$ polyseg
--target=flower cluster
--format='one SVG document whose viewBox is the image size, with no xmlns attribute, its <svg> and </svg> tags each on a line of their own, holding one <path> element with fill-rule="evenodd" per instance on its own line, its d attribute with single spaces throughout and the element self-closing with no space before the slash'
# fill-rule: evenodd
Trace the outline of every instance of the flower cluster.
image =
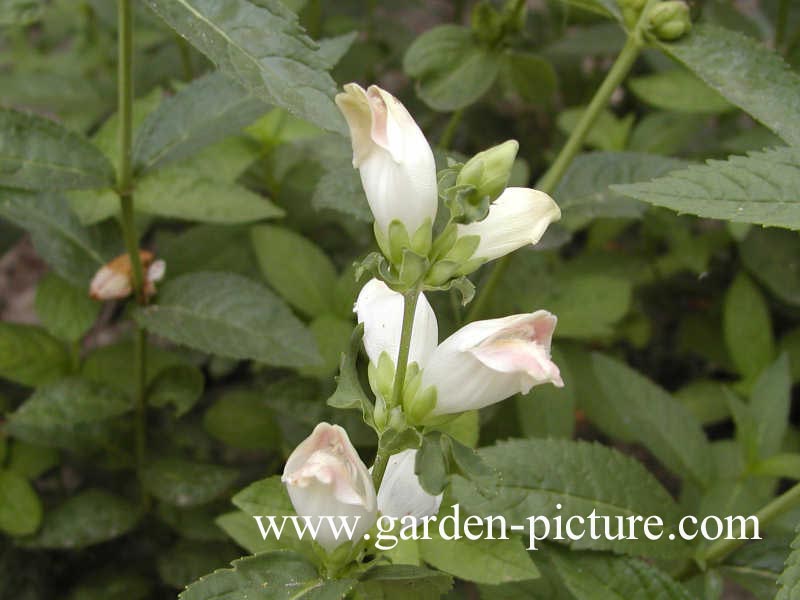
<svg viewBox="0 0 800 600">
<path fill-rule="evenodd" d="M 514 140 L 477 154 L 464 164 L 450 163 L 437 175 L 433 153 L 422 132 L 402 104 L 389 93 L 373 85 L 367 90 L 352 83 L 335 99 L 350 126 L 354 166 L 358 168 L 375 222 L 376 239 L 383 254 L 377 276 L 363 285 L 354 308 L 363 331 L 363 345 L 369 361 L 369 382 L 374 398 L 367 420 L 381 440 L 373 472 L 366 468 L 342 427 L 321 422 L 289 457 L 282 478 L 298 515 L 359 517 L 351 540 L 360 540 L 375 523 L 378 513 L 400 518 L 409 514 L 418 518 L 437 513 L 442 497 L 424 491 L 418 479 L 416 460 L 421 436 L 466 411 L 482 408 L 545 383 L 564 386 L 557 366 L 551 359 L 551 343 L 557 318 L 545 310 L 468 323 L 440 343 L 437 318 L 424 292 L 447 288 L 486 262 L 540 240 L 549 224 L 560 217 L 559 208 L 547 194 L 531 189 L 506 186 L 518 146 Z M 411 441 L 381 455 L 385 435 L 412 431 Z M 329 528 L 316 537 L 320 546 L 331 553 L 341 544 Z M 451 213 L 446 223 L 436 222 L 441 202 Z"/>
</svg>

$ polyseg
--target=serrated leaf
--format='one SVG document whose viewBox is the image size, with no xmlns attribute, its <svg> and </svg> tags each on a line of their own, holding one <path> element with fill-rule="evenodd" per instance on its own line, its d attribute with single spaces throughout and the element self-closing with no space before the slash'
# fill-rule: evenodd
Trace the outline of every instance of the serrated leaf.
<svg viewBox="0 0 800 600">
<path fill-rule="evenodd" d="M 780 148 L 763 152 L 752 152 L 745 156 L 735 156 L 726 161 L 710 160 L 703 166 L 693 166 L 647 183 L 612 186 L 612 190 L 627 196 L 680 212 L 710 218 L 794 229 L 800 229 L 800 203 L 797 199 L 796 190 L 800 184 L 800 148 Z"/>
<path fill-rule="evenodd" d="M 9 109 L 0 108 L 0 185 L 31 190 L 57 190 L 98 188 L 113 185 L 114 175 L 112 166 L 103 154 L 85 138 L 48 119 Z"/>
<path fill-rule="evenodd" d="M 20 536 L 33 533 L 39 526 L 42 519 L 42 506 L 38 496 L 35 491 L 23 476 L 13 471 L 0 469 L 0 531 L 13 536 Z"/>
<path fill-rule="evenodd" d="M 39 532 L 34 536 L 21 541 L 25 546 L 50 549 L 68 549 L 81 548 L 116 538 L 126 533 L 135 527 L 141 515 L 137 506 L 123 498 L 99 489 L 89 489 L 71 497 L 58 506 L 47 512 Z"/>
<path fill-rule="evenodd" d="M 678 159 L 654 156 L 650 154 L 627 152 L 592 152 L 577 156 L 572 162 L 553 194 L 562 210 L 562 218 L 559 224 L 573 231 L 583 227 L 594 218 L 639 218 L 648 206 L 638 201 L 633 201 L 609 189 L 612 184 L 630 183 L 649 180 L 686 166 L 687 162 Z"/>
<path fill-rule="evenodd" d="M 465 513 L 481 515 L 503 515 L 510 524 L 525 525 L 530 515 L 566 519 L 573 515 L 586 516 L 594 510 L 597 516 L 609 516 L 614 524 L 617 517 L 658 515 L 664 521 L 664 532 L 675 531 L 680 514 L 677 506 L 668 493 L 646 468 L 635 459 L 598 444 L 554 439 L 540 440 L 532 439 L 504 442 L 480 450 L 481 457 L 499 473 L 496 490 L 483 491 L 459 477 L 453 478 L 452 493 Z M 668 543 L 646 540 L 641 530 L 641 520 L 637 526 L 637 539 L 615 540 L 601 536 L 597 541 L 585 536 L 580 540 L 569 542 L 573 549 L 612 550 L 616 552 L 639 556 L 680 558 L 691 555 L 691 548 L 679 539 Z"/>
<path fill-rule="evenodd" d="M 213 354 L 239 359 L 253 359 L 270 365 L 297 367 L 317 364 L 320 360 L 312 335 L 291 313 L 287 306 L 269 290 L 255 282 L 231 273 L 198 272 L 187 274 L 167 282 L 159 291 L 158 304 L 137 311 L 133 316 L 140 324 L 152 331 L 175 342 Z"/>
<path fill-rule="evenodd" d="M 707 460 L 710 453 L 710 447 L 700 424 L 685 406 L 660 387 L 624 363 L 600 354 L 594 354 L 593 359 L 595 376 L 600 383 L 606 399 L 625 420 L 634 439 L 649 449 L 657 459 L 679 476 L 688 476 L 701 486 L 711 475 L 710 465 Z"/>
<path fill-rule="evenodd" d="M 331 99 L 336 91 L 335 83 L 326 70 L 329 62 L 321 53 L 317 44 L 307 37 L 296 16 L 278 0 L 260 0 L 257 4 L 241 0 L 147 0 L 147 4 L 165 21 L 213 61 L 222 72 L 232 77 L 265 102 L 276 105 L 327 130 L 341 133 L 345 132 L 344 121 Z"/>
<path fill-rule="evenodd" d="M 701 80 L 683 69 L 670 69 L 653 74 L 634 78 L 628 80 L 628 86 L 639 99 L 659 109 L 687 113 L 716 114 L 725 112 L 735 108 Z"/>
<path fill-rule="evenodd" d="M 690 35 L 675 43 L 660 43 L 659 48 L 683 64 L 729 101 L 750 114 L 791 144 L 800 144 L 800 77 L 790 69 L 779 54 L 763 45 L 751 37 L 713 25 L 704 24 L 695 27 Z"/>
<path fill-rule="evenodd" d="M 18 190 L 0 189 L 0 216 L 25 229 L 30 233 L 37 252 L 51 266 L 54 271 L 74 285 L 88 287 L 91 277 L 106 262 L 94 246 L 89 232 L 83 228 L 63 197 L 55 194 L 36 194 Z"/>
<path fill-rule="evenodd" d="M 566 585 L 577 600 L 694 600 L 693 596 L 679 583 L 652 565 L 637 559 L 597 553 L 582 553 L 557 551 L 551 554 L 553 563 Z"/>
<path fill-rule="evenodd" d="M 173 96 L 163 100 L 157 109 L 148 115 L 137 132 L 133 150 L 133 160 L 137 172 L 145 172 L 170 162 L 185 159 L 203 148 L 241 130 L 267 111 L 269 107 L 240 85 L 221 73 L 215 71 L 192 81 Z"/>
<path fill-rule="evenodd" d="M 272 537 L 263 538 L 253 517 L 239 510 L 223 514 L 216 518 L 215 524 L 240 546 L 251 554 L 257 554 L 263 552 L 283 549 L 281 542 Z"/>
<path fill-rule="evenodd" d="M 204 428 L 213 436 L 231 447 L 253 450 L 267 450 L 280 448 L 282 436 L 281 431 L 271 411 L 259 393 L 244 390 L 227 392 L 221 396 L 206 410 L 203 420 Z"/>
<path fill-rule="evenodd" d="M 422 567 L 411 565 L 382 565 L 372 568 L 362 577 L 356 590 L 355 597 L 359 600 L 404 600 L 408 598 L 413 598 L 417 600 L 437 600 L 452 588 L 452 580 L 448 575 Z"/>
<path fill-rule="evenodd" d="M 251 228 L 251 239 L 261 269 L 270 286 L 291 304 L 311 317 L 333 312 L 333 294 L 337 278 L 336 270 L 332 262 L 320 248 L 304 237 L 288 229 L 276 226 L 260 225 Z"/>
<path fill-rule="evenodd" d="M 746 274 L 739 273 L 725 294 L 723 309 L 723 329 L 727 348 L 732 360 L 743 377 L 748 378 L 755 377 L 774 359 L 775 351 L 771 320 L 768 307 L 763 296 L 758 288 Z"/>
<path fill-rule="evenodd" d="M 31 387 L 51 382 L 66 374 L 69 363 L 69 357 L 62 343 L 37 326 L 0 322 L 0 377 Z"/>
<path fill-rule="evenodd" d="M 739 253 L 743 263 L 752 276 L 759 280 L 776 296 L 782 301 L 800 307 L 800 237 L 795 233 L 780 229 L 751 228 L 745 239 L 739 245 Z"/>
<path fill-rule="evenodd" d="M 498 74 L 502 63 L 500 54 L 492 50 L 483 48 L 476 43 L 470 30 L 459 25 L 444 25 L 430 29 L 414 40 L 404 56 L 403 67 L 406 73 L 417 80 L 417 93 L 426 104 L 439 111 L 453 111 L 467 106 L 477 101 L 490 89 Z"/>
<path fill-rule="evenodd" d="M 294 552 L 274 551 L 236 560 L 232 564 L 232 569 L 219 570 L 199 579 L 179 595 L 180 600 L 213 600 L 217 599 L 238 600 L 340 600 L 354 587 L 355 581 L 350 579 L 324 579 L 317 573 L 316 568 Z"/>
<path fill-rule="evenodd" d="M 538 578 L 539 572 L 519 538 L 504 540 L 492 540 L 486 539 L 472 540 L 464 538 L 457 540 L 446 540 L 434 535 L 430 540 L 421 540 L 419 544 L 420 555 L 427 563 L 440 570 L 465 580 L 479 583 L 496 584 Z"/>
<path fill-rule="evenodd" d="M 204 377 L 201 371 L 195 367 L 187 365 L 176 365 L 165 369 L 156 376 L 149 389 L 147 396 L 149 404 L 157 407 L 172 406 L 176 417 L 181 417 L 191 409 L 201 397 L 204 389 Z"/>
<path fill-rule="evenodd" d="M 176 166 L 158 171 L 142 178 L 137 184 L 136 197 L 136 207 L 137 211 L 162 217 L 209 223 L 232 224 L 246 223 L 283 216 L 284 211 L 265 198 L 238 184 L 218 180 L 214 177 L 190 167 Z"/>
<path fill-rule="evenodd" d="M 87 289 L 75 287 L 63 279 L 51 273 L 47 275 L 37 284 L 35 306 L 37 315 L 47 329 L 55 336 L 67 341 L 76 342 L 93 326 L 102 305 L 89 298 Z"/>
<path fill-rule="evenodd" d="M 238 477 L 238 471 L 231 468 L 210 464 L 203 464 L 176 458 L 160 458 L 145 466 L 141 474 L 142 485 L 156 498 L 174 505 L 185 507 L 204 504 L 216 498 L 229 488 Z"/>
<path fill-rule="evenodd" d="M 774 600 L 793 600 L 800 595 L 800 531 L 791 544 L 791 552 L 785 562 L 785 567 L 778 580 L 779 590 Z"/>
</svg>

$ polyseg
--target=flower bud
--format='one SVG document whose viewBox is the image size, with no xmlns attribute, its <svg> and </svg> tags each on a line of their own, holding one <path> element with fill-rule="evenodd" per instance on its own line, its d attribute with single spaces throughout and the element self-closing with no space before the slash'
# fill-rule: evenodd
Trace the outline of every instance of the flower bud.
<svg viewBox="0 0 800 600">
<path fill-rule="evenodd" d="M 344 517 L 352 528 L 351 542 L 359 541 L 374 524 L 377 517 L 376 495 L 369 471 L 361 460 L 343 428 L 323 422 L 317 425 L 311 435 L 298 445 L 288 458 L 281 480 L 285 485 L 297 515 L 314 519 L 314 526 L 318 517 L 332 517 L 338 529 L 340 522 L 339 517 Z M 329 553 L 347 541 L 344 537 L 347 531 L 341 530 L 338 539 L 329 522 L 320 519 L 320 526 L 315 540 Z"/>
<path fill-rule="evenodd" d="M 540 240 L 550 223 L 559 220 L 562 212 L 550 196 L 540 191 L 527 188 L 518 188 L 512 187 L 505 190 L 490 207 L 487 217 L 481 221 L 458 226 L 458 237 L 478 236 L 479 240 L 470 259 L 479 259 L 484 262 L 498 258 L 528 244 L 535 244 Z"/>
<path fill-rule="evenodd" d="M 121 299 L 130 295 L 133 290 L 133 270 L 129 255 L 125 253 L 117 257 L 99 269 L 91 281 L 89 293 L 90 297 L 96 300 L 106 300 Z M 155 283 L 163 278 L 167 266 L 163 260 L 155 260 L 154 253 L 144 250 L 140 250 L 140 259 L 145 277 L 145 295 L 150 296 L 155 294 Z"/>
<path fill-rule="evenodd" d="M 510 140 L 481 152 L 472 157 L 463 167 L 456 178 L 456 185 L 473 185 L 479 197 L 488 197 L 490 201 L 494 201 L 506 187 L 519 145 L 516 140 Z"/>
<path fill-rule="evenodd" d="M 671 0 L 657 4 L 651 8 L 647 16 L 651 31 L 661 40 L 668 41 L 678 39 L 690 31 L 691 25 L 690 9 L 686 3 L 680 0 Z"/>
<path fill-rule="evenodd" d="M 337 95 L 335 101 L 344 115 L 350 129 L 353 151 L 353 166 L 359 169 L 363 186 L 375 221 L 375 227 L 385 239 L 389 240 L 389 227 L 393 221 L 398 221 L 405 227 L 409 239 L 413 239 L 417 231 L 427 223 L 429 228 L 435 219 L 438 203 L 436 168 L 432 151 L 423 133 L 403 105 L 389 93 L 374 85 L 365 90 L 355 83 L 344 85 L 345 92 Z"/>
<path fill-rule="evenodd" d="M 418 519 L 437 514 L 442 500 L 442 495 L 434 496 L 424 491 L 420 484 L 414 470 L 417 450 L 413 449 L 408 449 L 389 457 L 386 469 L 377 497 L 378 510 L 383 514 L 400 519 L 406 516 L 412 516 Z"/>
<path fill-rule="evenodd" d="M 517 393 L 525 394 L 534 386 L 548 382 L 560 387 L 564 386 L 559 370 L 550 357 L 551 341 L 557 318 L 547 311 L 540 310 L 530 314 L 524 314 L 470 323 L 457 331 L 438 346 L 423 367 L 421 389 L 436 387 L 436 404 L 430 414 L 434 416 L 461 412 L 480 408 L 496 403 Z"/>
</svg>

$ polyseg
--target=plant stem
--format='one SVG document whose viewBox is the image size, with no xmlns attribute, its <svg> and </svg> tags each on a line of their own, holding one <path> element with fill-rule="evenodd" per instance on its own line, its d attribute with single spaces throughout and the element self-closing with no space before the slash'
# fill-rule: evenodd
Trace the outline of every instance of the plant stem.
<svg viewBox="0 0 800 600">
<path fill-rule="evenodd" d="M 635 63 L 640 53 L 643 44 L 638 28 L 629 33 L 627 41 L 607 75 L 590 102 L 553 163 L 541 179 L 536 183 L 536 188 L 547 193 L 552 193 L 573 160 L 580 150 L 591 128 L 607 104 L 613 92 L 623 81 Z M 467 322 L 473 321 L 481 317 L 487 304 L 504 273 L 509 265 L 511 253 L 498 260 L 492 268 L 486 283 L 478 294 L 467 316 Z"/>
<path fill-rule="evenodd" d="M 775 31 L 775 47 L 779 52 L 786 36 L 786 31 L 788 22 L 789 8 L 790 0 L 780 0 L 778 7 Z"/>
<path fill-rule="evenodd" d="M 414 288 L 404 294 L 404 309 L 400 343 L 397 360 L 391 401 L 389 407 L 391 408 L 399 405 L 402 399 L 402 394 L 410 351 L 411 339 L 413 327 L 413 323 L 418 299 L 420 293 L 418 289 Z"/>
<path fill-rule="evenodd" d="M 443 150 L 449 149 L 452 143 L 453 138 L 464 113 L 464 108 L 454 111 L 447 123 L 437 145 Z"/>
<path fill-rule="evenodd" d="M 379 444 L 372 468 L 372 474 L 373 484 L 376 492 L 379 490 L 384 476 L 390 455 L 383 450 Z"/>
<path fill-rule="evenodd" d="M 184 73 L 184 79 L 187 81 L 191 81 L 194 76 L 194 71 L 192 63 L 191 50 L 189 44 L 183 37 L 176 33 L 175 36 L 175 40 L 180 54 L 181 62 Z"/>
</svg>

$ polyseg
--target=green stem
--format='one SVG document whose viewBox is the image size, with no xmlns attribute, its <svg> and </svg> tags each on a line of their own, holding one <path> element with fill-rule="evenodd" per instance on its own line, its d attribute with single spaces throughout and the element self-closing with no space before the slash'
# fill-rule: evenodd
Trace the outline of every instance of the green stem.
<svg viewBox="0 0 800 600">
<path fill-rule="evenodd" d="M 439 140 L 438 145 L 443 150 L 449 149 L 452 143 L 453 138 L 464 113 L 464 109 L 458 109 L 451 115 Z"/>
<path fill-rule="evenodd" d="M 184 73 L 184 79 L 187 81 L 191 81 L 194 76 L 194 72 L 191 54 L 191 49 L 187 41 L 181 36 L 176 33 L 175 36 L 175 40 L 179 50 L 182 66 Z"/>
<path fill-rule="evenodd" d="M 780 0 L 777 12 L 776 26 L 775 31 L 775 48 L 780 51 L 780 49 L 785 39 L 789 12 L 789 0 Z"/>
<path fill-rule="evenodd" d="M 390 455 L 381 448 L 380 443 L 376 454 L 372 469 L 372 474 L 373 484 L 376 492 L 379 490 L 384 476 Z"/>
<path fill-rule="evenodd" d="M 552 193 L 569 166 L 581 149 L 586 138 L 593 125 L 607 104 L 613 92 L 624 80 L 635 63 L 643 46 L 639 26 L 628 35 L 626 43 L 609 72 L 595 94 L 555 160 L 543 177 L 536 183 L 536 188 L 547 193 Z M 498 260 L 492 268 L 486 284 L 479 292 L 467 316 L 467 322 L 480 318 L 487 304 L 510 262 L 511 253 Z"/>
</svg>

